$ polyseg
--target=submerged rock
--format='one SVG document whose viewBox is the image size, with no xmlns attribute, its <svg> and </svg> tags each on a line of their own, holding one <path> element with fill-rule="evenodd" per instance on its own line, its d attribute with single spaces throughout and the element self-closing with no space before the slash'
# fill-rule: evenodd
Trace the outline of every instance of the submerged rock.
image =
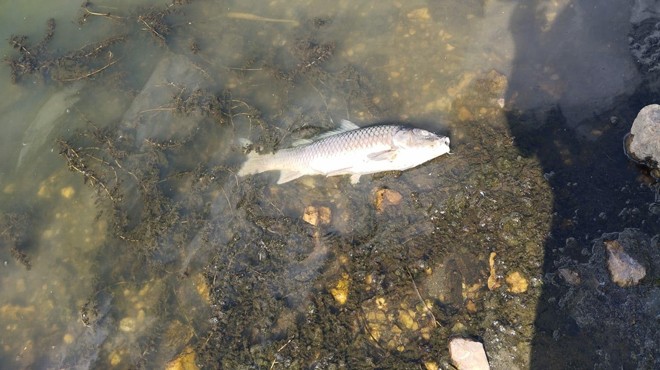
<svg viewBox="0 0 660 370">
<path fill-rule="evenodd" d="M 490 369 L 490 367 L 486 355 L 483 344 L 479 342 L 467 339 L 459 338 L 453 338 L 449 344 L 449 350 L 452 361 L 459 370 L 477 370 Z"/>
<path fill-rule="evenodd" d="M 660 234 L 652 237 L 637 229 L 630 228 L 618 233 L 608 233 L 595 240 L 589 261 L 570 267 L 570 274 L 561 274 L 570 280 L 567 290 L 561 294 L 558 304 L 559 308 L 567 313 L 576 329 L 557 327 L 556 332 L 557 338 L 580 335 L 588 339 L 586 346 L 593 348 L 610 348 L 606 357 L 595 357 L 594 368 L 660 368 L 660 359 L 657 355 L 660 344 L 660 323 L 657 319 L 660 315 L 660 288 L 656 283 L 660 277 Z M 627 273 L 618 272 L 612 273 L 612 264 L 628 265 Z M 611 346 L 612 338 L 625 338 L 619 346 Z M 640 281 L 643 268 L 647 276 Z M 633 287 L 626 286 L 634 282 L 640 282 Z M 573 275 L 580 278 L 572 280 Z"/>
<path fill-rule="evenodd" d="M 660 160 L 660 105 L 655 104 L 644 107 L 639 113 L 633 123 L 630 134 L 626 142 L 626 149 L 628 154 L 636 161 L 643 163 L 652 168 L 658 168 L 658 163 Z"/>
<path fill-rule="evenodd" d="M 643 266 L 624 251 L 624 249 L 619 242 L 615 240 L 616 241 L 605 241 L 604 243 L 608 252 L 608 267 L 613 282 L 622 287 L 637 285 L 639 281 L 646 276 L 646 268 Z"/>
</svg>

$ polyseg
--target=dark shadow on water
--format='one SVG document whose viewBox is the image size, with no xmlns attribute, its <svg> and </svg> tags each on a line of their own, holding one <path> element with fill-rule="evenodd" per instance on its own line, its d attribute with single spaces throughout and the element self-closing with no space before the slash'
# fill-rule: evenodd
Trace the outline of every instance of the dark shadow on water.
<svg viewBox="0 0 660 370">
<path fill-rule="evenodd" d="M 621 140 L 630 127 L 638 111 L 658 98 L 643 87 L 631 57 L 627 52 L 627 41 L 630 25 L 631 3 L 586 0 L 570 2 L 552 21 L 542 15 L 545 1 L 520 1 L 510 21 L 516 51 L 507 95 L 508 121 L 519 148 L 525 155 L 538 157 L 553 192 L 553 222 L 544 246 L 544 289 L 538 306 L 530 365 L 530 369 L 645 368 L 654 362 L 653 358 L 639 358 L 645 354 L 638 346 L 648 339 L 634 329 L 634 312 L 628 317 L 615 317 L 616 302 L 612 298 L 619 287 L 600 286 L 597 291 L 602 294 L 602 305 L 584 305 L 579 308 L 566 297 L 575 289 L 557 274 L 557 270 L 589 264 L 593 240 L 604 233 L 620 232 L 629 227 L 638 228 L 652 236 L 658 233 L 658 217 L 648 213 L 648 204 L 653 201 L 653 193 L 648 184 L 640 180 L 642 171 L 630 163 L 623 154 Z M 580 325 L 583 315 L 590 315 L 604 322 L 593 325 Z M 650 351 L 651 357 L 659 357 L 657 348 Z M 643 324 L 658 326 L 657 320 Z"/>
</svg>

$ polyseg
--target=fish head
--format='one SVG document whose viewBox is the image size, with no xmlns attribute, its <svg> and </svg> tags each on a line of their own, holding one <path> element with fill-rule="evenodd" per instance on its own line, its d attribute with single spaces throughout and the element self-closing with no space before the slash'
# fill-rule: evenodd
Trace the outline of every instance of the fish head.
<svg viewBox="0 0 660 370">
<path fill-rule="evenodd" d="M 437 135 L 431 132 L 421 129 L 415 128 L 403 128 L 394 134 L 393 141 L 394 146 L 399 150 L 416 154 L 421 159 L 428 160 L 444 154 L 449 153 L 450 149 L 449 145 L 451 140 L 448 137 Z"/>
</svg>

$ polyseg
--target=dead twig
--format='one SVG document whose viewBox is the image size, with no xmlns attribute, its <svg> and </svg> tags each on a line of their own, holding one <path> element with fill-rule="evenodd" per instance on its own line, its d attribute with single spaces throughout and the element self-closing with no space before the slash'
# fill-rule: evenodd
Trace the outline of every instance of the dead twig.
<svg viewBox="0 0 660 370">
<path fill-rule="evenodd" d="M 120 60 L 118 60 L 117 59 L 98 69 L 78 77 L 61 79 L 53 78 L 55 80 L 59 82 L 69 82 L 81 80 L 87 78 L 88 78 L 101 72 L 115 64 Z"/>
<path fill-rule="evenodd" d="M 283 350 L 293 339 L 289 339 L 286 343 L 279 348 L 276 353 L 277 354 Z M 272 370 L 277 363 L 277 359 L 273 359 L 272 363 L 271 364 L 270 369 Z"/>
<path fill-rule="evenodd" d="M 138 21 L 142 22 L 148 29 L 151 32 L 159 38 L 164 42 L 166 41 L 165 37 L 158 32 L 151 26 L 148 23 L 143 17 L 144 16 L 139 16 L 138 19 Z"/>
<path fill-rule="evenodd" d="M 417 287 L 413 277 L 409 270 L 407 268 L 406 271 L 408 274 L 412 282 L 414 290 L 415 290 L 416 294 L 423 305 L 425 309 L 431 317 L 432 317 L 434 326 L 439 326 L 440 324 L 431 310 L 428 306 L 426 302 L 421 295 Z"/>
</svg>

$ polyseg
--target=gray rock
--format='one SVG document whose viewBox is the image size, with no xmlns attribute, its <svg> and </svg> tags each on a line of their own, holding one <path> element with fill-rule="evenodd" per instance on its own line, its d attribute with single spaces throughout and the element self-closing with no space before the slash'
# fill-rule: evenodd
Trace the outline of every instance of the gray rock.
<svg viewBox="0 0 660 370">
<path fill-rule="evenodd" d="M 652 168 L 658 168 L 658 163 L 660 160 L 660 105 L 654 104 L 645 107 L 639 112 L 632 126 L 629 138 L 626 143 L 627 153 L 635 160 L 643 163 Z"/>
<path fill-rule="evenodd" d="M 484 348 L 482 343 L 476 341 L 460 338 L 452 338 L 449 344 L 449 350 L 452 361 L 459 370 L 486 370 L 490 369 Z"/>
</svg>

